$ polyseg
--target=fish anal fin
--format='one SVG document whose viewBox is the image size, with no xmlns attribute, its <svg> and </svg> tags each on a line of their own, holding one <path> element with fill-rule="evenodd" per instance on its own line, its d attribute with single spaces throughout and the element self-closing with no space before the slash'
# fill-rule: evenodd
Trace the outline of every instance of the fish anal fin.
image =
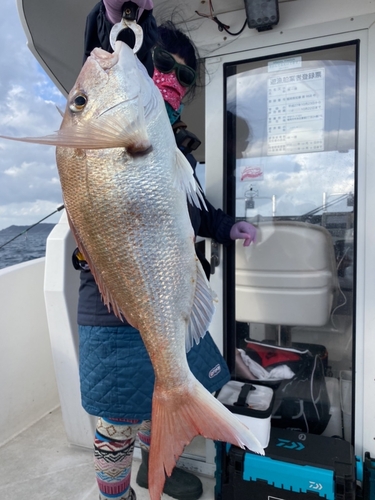
<svg viewBox="0 0 375 500">
<path fill-rule="evenodd" d="M 151 500 L 159 500 L 164 487 L 165 474 L 170 476 L 174 467 L 185 446 L 197 435 L 201 435 L 206 438 L 230 443 L 243 448 L 247 448 L 259 454 L 264 454 L 264 450 L 257 439 L 245 425 L 216 399 L 190 374 L 188 382 L 188 389 L 183 391 L 179 388 L 172 390 L 162 390 L 157 381 L 155 385 L 152 407 L 152 437 L 150 450 L 148 479 L 149 491 Z"/>
</svg>

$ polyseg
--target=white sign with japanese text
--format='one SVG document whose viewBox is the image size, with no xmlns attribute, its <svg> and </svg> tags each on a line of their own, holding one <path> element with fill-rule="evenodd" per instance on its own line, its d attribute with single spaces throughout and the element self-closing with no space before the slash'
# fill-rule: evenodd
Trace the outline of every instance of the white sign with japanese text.
<svg viewBox="0 0 375 500">
<path fill-rule="evenodd" d="M 268 103 L 267 108 L 268 146 L 267 155 L 290 154 L 324 151 L 325 84 L 325 67 L 315 69 L 301 69 L 297 71 L 284 72 L 280 74 L 270 74 L 268 80 Z"/>
</svg>

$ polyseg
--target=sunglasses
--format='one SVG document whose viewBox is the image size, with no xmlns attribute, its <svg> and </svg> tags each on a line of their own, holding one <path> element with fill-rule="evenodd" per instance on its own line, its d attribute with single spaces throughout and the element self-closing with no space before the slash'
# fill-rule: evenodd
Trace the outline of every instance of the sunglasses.
<svg viewBox="0 0 375 500">
<path fill-rule="evenodd" d="M 176 76 L 180 84 L 185 87 L 189 87 L 195 83 L 197 76 L 195 70 L 185 64 L 181 64 L 176 61 L 171 53 L 159 47 L 156 47 L 153 52 L 153 59 L 155 67 L 162 73 L 170 73 L 175 69 Z"/>
</svg>

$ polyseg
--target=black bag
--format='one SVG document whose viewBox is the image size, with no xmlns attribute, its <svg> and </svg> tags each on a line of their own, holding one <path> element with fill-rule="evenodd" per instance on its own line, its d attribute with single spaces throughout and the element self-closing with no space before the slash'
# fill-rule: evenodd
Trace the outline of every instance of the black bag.
<svg viewBox="0 0 375 500">
<path fill-rule="evenodd" d="M 275 402 L 272 417 L 272 426 L 317 434 L 321 434 L 327 426 L 330 418 L 330 403 L 325 379 L 323 362 L 319 355 L 313 355 L 308 351 L 299 351 L 295 349 L 288 349 L 256 342 L 248 342 L 245 353 L 257 362 L 263 358 L 267 360 L 265 363 L 267 370 L 280 363 L 288 365 L 295 374 L 291 379 L 263 381 L 266 385 L 271 385 L 275 390 Z M 264 351 L 268 348 L 268 353 Z M 274 365 L 271 360 L 275 361 Z"/>
</svg>

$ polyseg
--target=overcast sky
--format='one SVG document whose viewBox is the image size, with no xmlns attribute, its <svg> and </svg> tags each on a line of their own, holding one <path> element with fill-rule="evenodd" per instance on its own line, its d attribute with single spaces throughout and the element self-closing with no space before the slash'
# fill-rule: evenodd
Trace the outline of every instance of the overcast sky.
<svg viewBox="0 0 375 500">
<path fill-rule="evenodd" d="M 26 38 L 19 19 L 15 0 L 1 0 L 2 12 L 0 20 L 0 134 L 19 137 L 45 135 L 59 129 L 61 121 L 61 117 L 56 109 L 56 104 L 64 110 L 65 100 L 61 94 L 42 69 L 26 45 Z M 62 202 L 61 190 L 55 160 L 55 148 L 46 146 L 9 141 L 0 139 L 0 230 L 12 225 L 31 225 L 54 211 Z M 57 222 L 62 212 L 57 216 L 49 218 L 44 222 Z"/>
</svg>

